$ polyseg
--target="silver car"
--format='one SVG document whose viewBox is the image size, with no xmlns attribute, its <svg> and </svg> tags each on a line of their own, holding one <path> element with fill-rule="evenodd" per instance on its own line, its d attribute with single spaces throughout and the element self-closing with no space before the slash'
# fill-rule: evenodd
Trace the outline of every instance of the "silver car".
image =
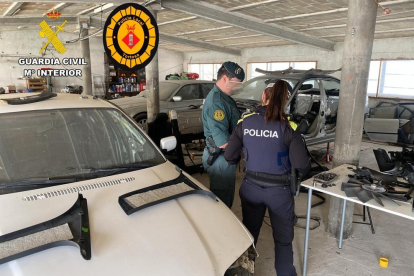
<svg viewBox="0 0 414 276">
<path fill-rule="evenodd" d="M 168 81 L 160 81 L 160 87 L 159 91 L 160 95 L 160 113 L 168 113 L 168 110 L 183 110 L 202 105 L 203 101 L 216 82 L 210 81 L 184 80 L 172 80 Z M 134 97 L 111 100 L 122 109 L 140 125 L 142 129 L 146 130 L 147 126 L 147 103 L 146 95 L 145 91 Z"/>
<path fill-rule="evenodd" d="M 298 124 L 302 119 L 306 120 L 310 126 L 305 138 L 308 146 L 324 143 L 333 142 L 335 138 L 335 134 L 340 86 L 340 80 L 329 75 L 337 71 L 314 70 L 294 70 L 290 68 L 286 70 L 270 72 L 258 70 L 257 71 L 263 74 L 244 83 L 243 88 L 240 93 L 233 96 L 238 108 L 241 113 L 250 112 L 255 110 L 257 106 L 261 105 L 261 98 L 263 90 L 269 85 L 273 84 L 278 80 L 284 80 L 288 82 L 290 95 L 289 100 L 286 106 L 286 113 L 290 115 L 292 120 Z M 193 109 L 185 111 L 179 111 L 177 116 L 181 134 L 196 134 L 194 130 L 198 130 L 202 131 L 201 109 Z"/>
<path fill-rule="evenodd" d="M 317 69 L 305 70 L 296 70 L 290 68 L 280 71 L 264 71 L 259 69 L 255 70 L 263 74 L 248 81 L 244 84 L 243 89 L 239 94 L 233 96 L 237 103 L 238 108 L 242 112 L 248 112 L 254 110 L 257 106 L 261 104 L 261 98 L 263 90 L 269 85 L 273 84 L 278 80 L 283 80 L 288 82 L 290 95 L 285 112 L 289 114 L 294 122 L 299 123 L 303 119 L 307 121 L 310 126 L 305 138 L 308 146 L 322 143 L 333 142 L 335 138 L 335 132 L 340 89 L 340 80 L 329 75 L 339 70 L 321 70 Z"/>
</svg>

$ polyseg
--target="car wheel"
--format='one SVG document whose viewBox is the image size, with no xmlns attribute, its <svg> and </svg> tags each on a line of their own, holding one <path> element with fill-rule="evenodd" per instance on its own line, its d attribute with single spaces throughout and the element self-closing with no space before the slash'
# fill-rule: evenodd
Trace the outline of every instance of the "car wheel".
<svg viewBox="0 0 414 276">
<path fill-rule="evenodd" d="M 134 120 L 138 123 L 139 127 L 146 132 L 148 131 L 148 127 L 147 114 L 140 114 L 135 117 L 134 116 Z"/>
</svg>

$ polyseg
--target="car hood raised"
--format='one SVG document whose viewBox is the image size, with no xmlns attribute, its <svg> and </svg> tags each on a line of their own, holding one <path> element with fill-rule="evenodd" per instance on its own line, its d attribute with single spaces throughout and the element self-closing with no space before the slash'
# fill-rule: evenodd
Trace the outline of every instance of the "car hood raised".
<svg viewBox="0 0 414 276">
<path fill-rule="evenodd" d="M 88 261 L 83 259 L 78 248 L 67 246 L 53 248 L 0 265 L 0 275 L 4 276 L 91 275 L 144 275 L 148 276 L 171 275 L 223 275 L 227 269 L 252 243 L 252 239 L 242 224 L 224 204 L 204 195 L 191 195 L 159 204 L 142 210 L 127 216 L 118 203 L 118 198 L 123 194 L 176 178 L 179 174 L 171 163 L 167 162 L 163 164 L 143 170 L 59 186 L 58 189 L 73 187 L 88 184 L 131 177 L 136 180 L 112 186 L 83 191 L 82 195 L 87 199 L 88 205 L 92 251 L 92 259 Z M 57 187 L 46 188 L 0 196 L 0 235 L 4 235 L 57 217 L 70 208 L 77 199 L 77 194 L 69 194 L 32 201 L 23 201 L 24 197 L 41 193 L 55 191 Z M 195 180 L 187 175 L 193 181 L 205 189 Z"/>
</svg>

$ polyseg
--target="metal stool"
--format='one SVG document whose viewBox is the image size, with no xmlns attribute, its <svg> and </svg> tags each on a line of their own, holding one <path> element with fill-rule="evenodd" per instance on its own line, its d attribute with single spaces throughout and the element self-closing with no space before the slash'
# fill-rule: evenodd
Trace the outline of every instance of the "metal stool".
<svg viewBox="0 0 414 276">
<path fill-rule="evenodd" d="M 375 234 L 375 230 L 373 224 L 370 212 L 369 207 L 366 207 L 364 204 L 363 209 L 363 214 L 353 214 L 356 216 L 362 216 L 363 218 L 363 222 L 357 222 L 353 221 L 353 223 L 361 224 L 370 225 L 372 232 L 372 234 Z M 369 223 L 366 223 L 366 212 L 368 213 Z"/>
</svg>

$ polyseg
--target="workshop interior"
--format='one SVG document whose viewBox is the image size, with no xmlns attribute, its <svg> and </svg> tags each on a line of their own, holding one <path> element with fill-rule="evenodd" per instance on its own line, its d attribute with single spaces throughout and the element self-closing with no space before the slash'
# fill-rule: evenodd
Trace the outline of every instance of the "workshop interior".
<svg viewBox="0 0 414 276">
<path fill-rule="evenodd" d="M 218 0 L 70 1 L 39 0 L 14 2 L 0 0 L 0 276 L 95 275 L 249 276 L 340 275 L 414 275 L 414 109 L 414 0 Z"/>
</svg>

